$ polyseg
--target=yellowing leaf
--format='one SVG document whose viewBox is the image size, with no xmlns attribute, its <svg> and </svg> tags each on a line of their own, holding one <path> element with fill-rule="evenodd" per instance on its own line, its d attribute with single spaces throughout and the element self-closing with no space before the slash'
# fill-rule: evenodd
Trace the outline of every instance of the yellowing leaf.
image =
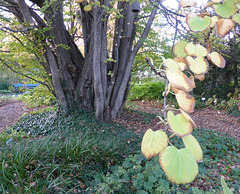
<svg viewBox="0 0 240 194">
<path fill-rule="evenodd" d="M 187 76 L 180 70 L 174 71 L 166 70 L 166 74 L 167 78 L 173 87 L 174 87 L 181 90 L 188 92 L 192 91 L 193 87 L 191 82 Z"/>
<path fill-rule="evenodd" d="M 235 24 L 232 19 L 221 19 L 217 21 L 216 24 L 215 28 L 217 33 L 220 37 L 225 37 L 229 32 L 235 25 Z"/>
<path fill-rule="evenodd" d="M 185 110 L 187 112 L 194 112 L 195 102 L 194 97 L 190 95 L 190 94 L 180 90 L 176 93 L 176 98 L 179 105 L 181 109 Z"/>
<path fill-rule="evenodd" d="M 173 60 L 178 63 L 180 70 L 183 71 L 187 69 L 187 65 L 185 59 L 181 57 L 177 57 L 179 58 L 174 58 Z"/>
<path fill-rule="evenodd" d="M 226 64 L 226 62 L 224 58 L 218 53 L 216 52 L 212 52 L 212 53 L 208 55 L 208 59 L 212 61 L 213 63 L 214 64 L 219 67 L 222 68 L 224 68 Z"/>
<path fill-rule="evenodd" d="M 141 150 L 144 156 L 148 159 L 149 159 L 159 154 L 163 149 L 167 147 L 168 143 L 168 138 L 165 132 L 158 130 L 154 132 L 152 129 L 148 129 L 145 133 L 141 144 Z"/>
<path fill-rule="evenodd" d="M 92 5 L 88 4 L 89 5 L 84 6 L 84 11 L 88 12 L 92 10 Z"/>
<path fill-rule="evenodd" d="M 194 158 L 197 162 L 201 161 L 203 158 L 203 153 L 201 148 L 198 142 L 192 135 L 188 135 L 188 136 L 182 138 L 183 142 L 185 146 L 192 154 Z"/>
<path fill-rule="evenodd" d="M 197 5 L 196 2 L 186 1 L 180 1 L 179 3 L 179 7 L 184 7 L 182 8 L 189 7 L 193 7 Z"/>
<path fill-rule="evenodd" d="M 202 81 L 205 79 L 205 74 L 194 74 L 194 77 L 199 80 Z"/>
<path fill-rule="evenodd" d="M 174 45 L 173 51 L 176 57 L 186 57 L 187 55 L 184 50 L 185 47 L 187 43 L 186 41 L 180 41 Z"/>
<path fill-rule="evenodd" d="M 236 13 L 237 9 L 237 7 L 234 3 L 233 1 L 225 1 L 222 3 L 214 4 L 213 7 L 216 13 L 222 17 L 224 18 L 228 18 Z"/>
<path fill-rule="evenodd" d="M 164 59 L 166 58 L 162 57 L 163 62 L 166 67 L 171 71 L 181 70 L 180 69 L 180 68 L 178 64 L 177 65 L 177 61 L 176 63 L 173 59 L 168 58 L 170 59 Z"/>
<path fill-rule="evenodd" d="M 188 56 L 187 55 L 186 60 L 191 71 L 196 74 L 204 74 L 208 72 L 209 66 L 208 62 L 205 58 L 201 57 L 198 57 L 194 59 L 190 56 Z"/>
<path fill-rule="evenodd" d="M 196 127 L 197 127 L 195 123 L 192 119 L 184 110 L 180 109 L 181 112 L 186 118 L 193 126 L 194 129 L 196 129 Z"/>
<path fill-rule="evenodd" d="M 195 76 L 190 76 L 189 79 L 192 83 L 194 89 L 195 88 L 196 88 L 194 77 Z"/>
<path fill-rule="evenodd" d="M 203 57 L 207 55 L 208 53 L 207 49 L 199 44 L 195 45 L 191 43 L 188 43 L 185 47 L 185 52 L 189 55 L 196 57 Z"/>
<path fill-rule="evenodd" d="M 239 24 L 240 24 L 240 14 L 235 14 L 237 15 L 234 15 L 232 19 L 233 19 L 233 21 Z"/>
<path fill-rule="evenodd" d="M 199 32 L 203 31 L 209 27 L 211 23 L 211 18 L 209 16 L 201 17 L 197 17 L 199 16 L 194 17 L 194 13 L 193 15 L 190 11 L 190 13 L 186 15 L 186 21 L 190 29 L 195 32 Z"/>
<path fill-rule="evenodd" d="M 223 0 L 212 0 L 213 3 L 219 3 Z"/>
<path fill-rule="evenodd" d="M 159 162 L 168 179 L 172 182 L 178 184 L 186 184 L 191 182 L 194 180 L 198 173 L 198 167 L 197 163 L 193 157 L 191 152 L 186 148 L 183 148 L 179 150 L 176 147 L 172 146 L 168 146 L 163 152 L 159 154 Z"/>
<path fill-rule="evenodd" d="M 169 126 L 172 130 L 177 136 L 182 137 L 186 136 L 192 133 L 192 124 L 188 121 L 184 115 L 180 113 L 175 116 L 173 112 L 172 111 L 168 111 L 167 116 L 167 118 Z"/>
<path fill-rule="evenodd" d="M 75 3 L 81 3 L 85 0 L 75 0 Z"/>
<path fill-rule="evenodd" d="M 210 27 L 213 28 L 215 27 L 216 23 L 219 19 L 217 16 L 213 16 L 212 18 L 211 16 L 211 23 Z"/>
</svg>

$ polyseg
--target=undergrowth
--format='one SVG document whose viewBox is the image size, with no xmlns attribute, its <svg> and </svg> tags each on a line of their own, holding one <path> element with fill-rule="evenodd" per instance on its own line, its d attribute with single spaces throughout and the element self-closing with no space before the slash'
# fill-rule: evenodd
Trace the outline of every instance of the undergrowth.
<svg viewBox="0 0 240 194">
<path fill-rule="evenodd" d="M 140 143 L 143 134 L 139 136 L 119 124 L 113 123 L 100 123 L 94 119 L 94 113 L 90 113 L 75 111 L 70 112 L 65 115 L 59 114 L 57 110 L 53 108 L 49 108 L 42 111 L 24 116 L 18 123 L 0 135 L 0 193 L 78 193 L 82 192 L 87 193 L 181 193 L 191 193 L 193 187 L 198 187 L 204 190 L 218 191 L 222 190 L 219 179 L 222 174 L 225 178 L 226 182 L 230 189 L 237 193 L 239 189 L 240 182 L 239 178 L 240 174 L 238 166 L 240 162 L 238 155 L 240 145 L 239 141 L 224 134 L 205 129 L 197 129 L 193 134 L 198 140 L 204 151 L 204 160 L 199 166 L 199 174 L 194 182 L 190 184 L 179 186 L 169 183 L 158 162 L 158 156 L 150 160 L 146 160 L 140 152 Z M 174 145 L 178 141 L 182 147 L 183 145 L 179 138 L 174 137 L 170 140 Z M 154 115 L 147 115 L 151 117 Z"/>
</svg>

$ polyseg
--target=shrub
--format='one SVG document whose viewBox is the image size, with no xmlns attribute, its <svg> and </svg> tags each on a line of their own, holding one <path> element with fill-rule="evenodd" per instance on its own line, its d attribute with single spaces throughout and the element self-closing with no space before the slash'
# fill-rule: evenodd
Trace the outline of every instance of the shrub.
<svg viewBox="0 0 240 194">
<path fill-rule="evenodd" d="M 131 100 L 141 100 L 145 99 L 150 100 L 158 100 L 163 98 L 162 93 L 164 92 L 165 88 L 165 84 L 158 81 L 159 82 L 147 82 L 140 84 L 134 85 L 131 89 L 129 93 L 128 99 Z"/>
</svg>

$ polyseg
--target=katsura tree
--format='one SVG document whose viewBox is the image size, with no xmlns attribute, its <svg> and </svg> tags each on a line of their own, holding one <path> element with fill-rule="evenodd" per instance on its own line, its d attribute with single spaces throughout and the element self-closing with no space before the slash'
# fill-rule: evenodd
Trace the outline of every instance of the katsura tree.
<svg viewBox="0 0 240 194">
<path fill-rule="evenodd" d="M 235 33 L 235 26 L 240 23 L 240 0 L 210 0 L 204 9 L 186 13 L 186 22 L 191 32 L 198 35 L 197 37 L 205 37 L 204 40 L 195 38 L 191 41 L 181 40 L 175 44 L 173 50 L 175 58 L 163 58 L 164 72 L 169 83 L 164 93 L 165 99 L 168 93 L 174 94 L 179 105 L 180 109 L 174 109 L 166 105 L 164 108 L 165 118 L 159 117 L 165 128 L 160 130 L 155 131 L 148 129 L 144 135 L 141 146 L 141 150 L 144 156 L 148 159 L 159 155 L 159 162 L 163 170 L 170 181 L 177 184 L 184 184 L 192 182 L 198 174 L 198 166 L 197 162 L 201 162 L 203 158 L 203 153 L 201 147 L 192 134 L 192 131 L 197 128 L 195 123 L 188 113 L 194 112 L 195 102 L 194 96 L 190 94 L 196 86 L 195 79 L 204 80 L 205 76 L 209 69 L 210 62 L 219 68 L 225 68 L 226 62 L 222 55 L 214 49 L 213 43 L 210 41 L 209 37 L 216 33 L 220 38 L 224 38 L 227 34 L 231 32 Z M 171 138 L 174 136 L 180 137 L 185 147 L 181 148 L 171 144 Z M 196 3 L 188 1 L 179 1 L 179 7 L 183 9 L 196 6 Z"/>
<path fill-rule="evenodd" d="M 129 82 L 131 78 L 131 71 L 135 56 L 142 45 L 148 34 L 151 26 L 158 11 L 158 5 L 160 1 L 144 1 L 128 0 L 124 1 L 112 0 L 94 0 L 90 1 L 84 0 L 69 1 L 57 0 L 42 0 L 38 1 L 34 0 L 27 1 L 23 0 L 1 0 L 0 5 L 1 13 L 0 17 L 1 21 L 1 30 L 4 31 L 6 37 L 10 37 L 19 42 L 24 49 L 19 50 L 14 46 L 6 45 L 10 40 L 10 38 L 4 38 L 5 45 L 2 49 L 5 53 L 1 52 L 0 60 L 2 64 L 8 67 L 14 71 L 26 75 L 27 70 L 23 68 L 28 61 L 29 66 L 35 64 L 33 69 L 42 73 L 42 78 L 46 78 L 45 81 L 29 75 L 27 76 L 46 85 L 53 92 L 62 108 L 66 109 L 75 105 L 84 110 L 95 110 L 96 118 L 99 120 L 115 119 L 123 110 L 129 90 Z M 136 38 L 136 29 L 139 18 L 139 7 L 149 7 L 149 13 L 147 21 L 138 38 Z M 25 56 L 21 56 L 28 52 L 30 60 L 23 60 Z M 15 56 L 11 55 L 11 51 L 15 51 Z"/>
</svg>

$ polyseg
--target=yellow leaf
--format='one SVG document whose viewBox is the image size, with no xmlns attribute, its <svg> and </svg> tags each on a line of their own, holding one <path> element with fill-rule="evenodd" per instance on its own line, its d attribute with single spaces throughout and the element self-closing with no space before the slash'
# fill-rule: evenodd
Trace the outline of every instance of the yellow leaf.
<svg viewBox="0 0 240 194">
<path fill-rule="evenodd" d="M 195 88 L 196 88 L 194 77 L 195 76 L 190 76 L 189 79 L 192 83 L 194 89 Z"/>
<path fill-rule="evenodd" d="M 183 91 L 179 90 L 177 94 L 176 92 L 176 98 L 179 105 L 181 109 L 182 109 L 187 112 L 194 112 L 195 102 L 194 97 L 190 95 L 190 94 Z"/>
<path fill-rule="evenodd" d="M 196 129 L 196 127 L 197 127 L 195 123 L 192 119 L 184 110 L 180 109 L 181 112 L 192 125 L 193 125 L 194 129 Z"/>
<path fill-rule="evenodd" d="M 156 156 L 163 150 L 167 147 L 168 143 L 168 138 L 165 132 L 158 130 L 154 132 L 152 129 L 148 129 L 145 133 L 141 144 L 141 150 L 144 156 L 148 159 L 152 158 L 152 157 Z"/>
<path fill-rule="evenodd" d="M 167 116 L 167 118 L 169 126 L 172 130 L 177 136 L 182 137 L 186 136 L 192 133 L 192 124 L 188 121 L 184 115 L 180 113 L 175 116 L 173 112 L 172 111 L 168 111 Z"/>
<path fill-rule="evenodd" d="M 189 7 L 193 7 L 197 5 L 197 3 L 196 2 L 186 1 L 180 1 L 179 3 L 179 7 L 184 7 L 182 8 Z"/>
<path fill-rule="evenodd" d="M 187 68 L 186 60 L 182 57 L 180 57 L 172 59 L 177 62 L 181 71 L 185 71 Z"/>
<path fill-rule="evenodd" d="M 201 161 L 203 158 L 203 153 L 201 148 L 198 142 L 192 135 L 188 135 L 188 136 L 182 138 L 183 142 L 185 146 L 192 154 L 194 158 L 197 162 Z"/>
<path fill-rule="evenodd" d="M 173 71 L 180 70 L 179 65 L 176 63 L 178 62 L 176 62 L 172 59 L 168 58 L 170 59 L 164 59 L 166 58 L 162 57 L 163 62 L 166 67 L 171 71 Z"/>
<path fill-rule="evenodd" d="M 206 59 L 202 57 L 198 57 L 194 59 L 190 56 L 188 56 L 187 55 L 186 60 L 191 71 L 196 74 L 203 74 L 207 73 L 209 68 L 209 64 L 207 60 Z"/>
<path fill-rule="evenodd" d="M 203 81 L 205 78 L 205 74 L 194 74 L 194 77 L 201 81 Z"/>
<path fill-rule="evenodd" d="M 193 90 L 193 86 L 191 82 L 187 76 L 180 70 L 174 71 L 166 70 L 166 74 L 167 78 L 171 84 L 172 86 L 176 88 L 184 91 L 189 92 Z"/>
<path fill-rule="evenodd" d="M 216 24 L 215 28 L 217 33 L 220 37 L 225 37 L 229 32 L 235 25 L 235 24 L 232 19 L 221 19 L 217 21 Z"/>
<path fill-rule="evenodd" d="M 213 16 L 212 18 L 211 16 L 211 23 L 210 27 L 213 28 L 214 28 L 216 23 L 219 19 L 217 16 Z"/>
<path fill-rule="evenodd" d="M 192 43 L 188 43 L 185 47 L 185 52 L 189 55 L 196 57 L 203 57 L 207 55 L 208 53 L 207 49 L 199 44 L 195 45 Z"/>
<path fill-rule="evenodd" d="M 212 52 L 212 53 L 208 55 L 208 59 L 212 61 L 213 63 L 214 64 L 219 67 L 222 68 L 224 68 L 226 64 L 226 62 L 224 58 L 218 53 L 216 52 Z"/>
</svg>

